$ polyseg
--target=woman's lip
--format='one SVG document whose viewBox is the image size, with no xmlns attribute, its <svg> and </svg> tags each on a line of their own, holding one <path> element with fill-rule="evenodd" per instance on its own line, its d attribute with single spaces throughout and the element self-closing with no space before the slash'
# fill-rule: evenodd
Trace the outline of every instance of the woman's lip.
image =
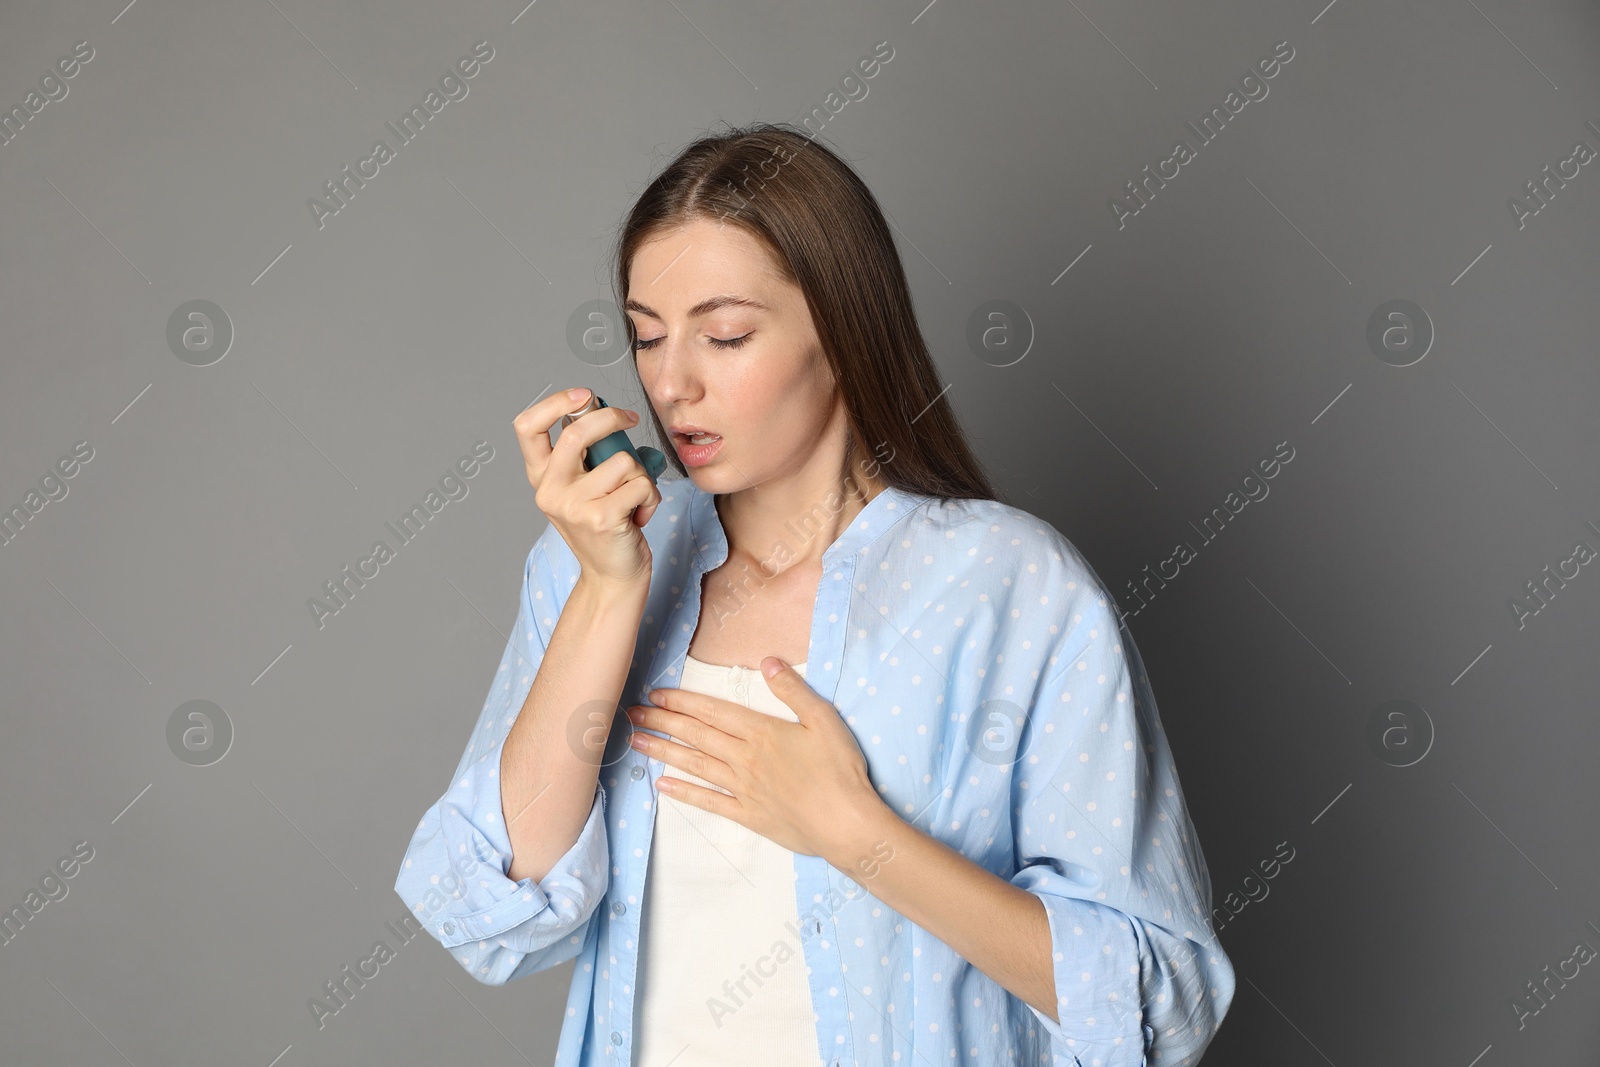
<svg viewBox="0 0 1600 1067">
<path fill-rule="evenodd" d="M 681 461 L 687 466 L 699 466 L 709 462 L 718 452 L 723 441 L 720 437 L 704 445 L 694 445 L 685 435 L 677 434 L 673 443 Z"/>
</svg>

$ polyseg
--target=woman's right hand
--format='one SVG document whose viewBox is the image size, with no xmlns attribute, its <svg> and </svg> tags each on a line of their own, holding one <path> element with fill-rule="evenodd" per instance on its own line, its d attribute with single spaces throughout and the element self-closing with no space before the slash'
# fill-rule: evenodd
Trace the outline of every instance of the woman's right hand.
<svg viewBox="0 0 1600 1067">
<path fill-rule="evenodd" d="M 618 452 L 588 472 L 583 467 L 583 450 L 613 432 L 630 430 L 638 424 L 638 415 L 625 408 L 607 407 L 592 410 L 563 429 L 553 447 L 548 435 L 564 415 L 583 405 L 590 392 L 583 388 L 575 399 L 562 389 L 520 412 L 513 422 L 537 504 L 576 555 L 586 578 L 628 589 L 648 588 L 651 574 L 651 552 L 642 530 L 663 498 L 642 465 L 626 452 Z"/>
</svg>

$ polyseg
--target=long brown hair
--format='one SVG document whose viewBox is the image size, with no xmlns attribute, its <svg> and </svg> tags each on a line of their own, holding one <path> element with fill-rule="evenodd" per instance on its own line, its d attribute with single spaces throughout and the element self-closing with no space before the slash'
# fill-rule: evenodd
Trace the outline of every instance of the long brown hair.
<svg viewBox="0 0 1600 1067">
<path fill-rule="evenodd" d="M 831 150 L 791 124 L 760 123 L 699 139 L 682 150 L 640 195 L 621 229 L 616 250 L 618 306 L 627 305 L 630 266 L 639 246 L 657 233 L 701 218 L 740 226 L 769 249 L 786 277 L 803 291 L 823 350 L 839 385 L 850 426 L 849 454 L 853 465 L 872 464 L 884 480 L 900 489 L 947 499 L 996 499 L 994 491 L 946 399 L 916 317 L 902 264 L 877 200 L 855 172 Z M 670 437 L 651 406 L 645 405 L 661 441 Z M 672 448 L 666 448 L 668 461 L 682 476 L 688 474 Z M 624 316 L 630 347 L 637 340 L 631 319 Z"/>
</svg>

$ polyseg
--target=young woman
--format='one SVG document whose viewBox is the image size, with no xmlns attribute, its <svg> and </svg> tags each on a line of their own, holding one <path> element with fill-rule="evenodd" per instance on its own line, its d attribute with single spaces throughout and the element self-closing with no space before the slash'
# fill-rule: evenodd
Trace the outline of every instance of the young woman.
<svg viewBox="0 0 1600 1067">
<path fill-rule="evenodd" d="M 694 142 L 642 193 L 620 236 L 617 279 L 651 423 L 672 448 L 673 477 L 656 484 L 626 452 L 584 471 L 584 448 L 641 420 L 625 407 L 600 408 L 547 435 L 589 392 L 561 391 L 519 413 L 514 423 L 547 528 L 528 554 L 516 627 L 451 786 L 418 823 L 395 886 L 422 924 L 481 983 L 501 984 L 576 958 L 556 1066 L 1043 1064 L 1119 1067 L 1195 1064 L 1230 1006 L 1235 972 L 1211 932 L 1209 878 L 1140 658 L 1104 586 L 1073 545 L 1041 519 L 997 501 L 968 447 L 921 336 L 893 239 L 871 193 L 844 162 L 800 131 L 765 124 Z"/>
</svg>

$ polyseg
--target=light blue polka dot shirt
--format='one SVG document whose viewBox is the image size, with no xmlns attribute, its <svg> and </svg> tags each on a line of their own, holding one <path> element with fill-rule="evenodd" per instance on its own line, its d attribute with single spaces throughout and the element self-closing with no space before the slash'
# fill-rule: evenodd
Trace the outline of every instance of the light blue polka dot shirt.
<svg viewBox="0 0 1600 1067">
<path fill-rule="evenodd" d="M 1042 901 L 1048 917 L 1059 1023 L 1044 1016 L 818 856 L 794 856 L 796 900 L 822 1067 L 1035 1064 L 1051 1067 L 1181 1067 L 1197 1063 L 1235 995 L 1235 971 L 1213 934 L 1209 875 L 1141 660 L 1106 588 L 1071 543 L 1046 521 L 996 501 L 946 501 L 891 487 L 876 495 L 828 549 L 811 623 L 806 683 L 837 708 L 857 739 L 880 797 L 903 819 Z M 619 712 L 609 737 L 592 809 L 579 838 L 542 881 L 507 879 L 512 856 L 497 780 L 502 745 L 524 702 L 579 567 L 553 525 L 529 551 L 516 626 L 452 783 L 416 826 L 394 887 L 421 924 L 478 982 L 497 986 L 575 958 L 555 1067 L 630 1066 L 641 908 L 655 807 L 654 779 L 671 769 L 628 745 L 631 724 Z M 650 688 L 675 687 L 700 613 L 701 576 L 726 561 L 729 547 L 712 498 L 682 477 L 659 482 L 663 501 L 644 530 L 653 554 L 652 586 L 622 706 L 645 703 Z M 802 547 L 816 532 L 796 525 L 790 548 Z"/>
</svg>

